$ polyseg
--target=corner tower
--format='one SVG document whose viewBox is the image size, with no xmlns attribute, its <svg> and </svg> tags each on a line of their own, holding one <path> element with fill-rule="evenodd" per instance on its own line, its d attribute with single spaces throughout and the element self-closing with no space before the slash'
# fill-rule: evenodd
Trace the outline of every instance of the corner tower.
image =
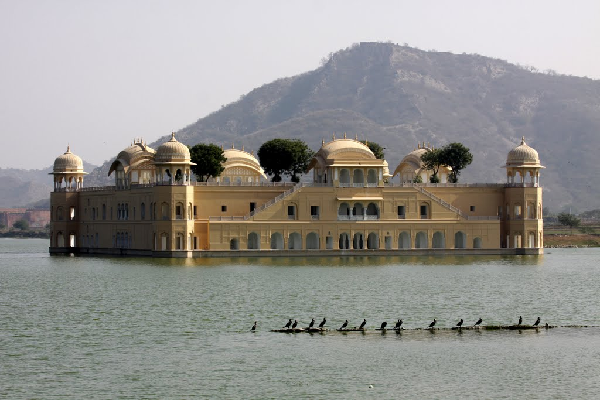
<svg viewBox="0 0 600 400">
<path fill-rule="evenodd" d="M 66 152 L 55 159 L 52 174 L 54 178 L 54 189 L 50 197 L 51 214 L 50 231 L 50 248 L 62 248 L 77 247 L 79 211 L 79 195 L 78 191 L 83 188 L 83 179 L 86 174 L 83 169 L 83 164 L 82 159 L 70 151 L 69 145 Z"/>
<path fill-rule="evenodd" d="M 508 153 L 505 167 L 507 172 L 507 182 L 505 192 L 505 205 L 503 215 L 506 222 L 505 226 L 506 248 L 527 248 L 538 249 L 540 255 L 543 251 L 542 189 L 540 185 L 540 172 L 543 168 L 537 151 L 526 144 L 524 136 L 520 144 Z"/>
</svg>

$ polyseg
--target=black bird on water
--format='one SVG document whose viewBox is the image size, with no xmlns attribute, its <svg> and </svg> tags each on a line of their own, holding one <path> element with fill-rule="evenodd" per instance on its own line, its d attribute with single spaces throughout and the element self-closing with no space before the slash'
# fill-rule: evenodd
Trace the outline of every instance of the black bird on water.
<svg viewBox="0 0 600 400">
<path fill-rule="evenodd" d="M 434 325 L 435 327 L 437 321 L 436 321 L 435 317 L 434 320 L 429 324 L 429 328 L 434 328 Z"/>
<path fill-rule="evenodd" d="M 255 321 L 253 327 L 252 325 L 251 331 L 255 331 L 257 326 L 257 321 Z"/>
<path fill-rule="evenodd" d="M 292 324 L 292 319 L 289 319 L 287 323 L 284 327 L 285 328 L 290 328 L 290 327 Z"/>
<path fill-rule="evenodd" d="M 540 317 L 538 317 L 533 325 L 534 326 L 538 326 L 541 320 L 540 321 Z"/>
<path fill-rule="evenodd" d="M 383 321 L 385 322 L 382 322 L 380 329 L 382 330 L 386 328 L 387 324 L 387 322 Z"/>
<path fill-rule="evenodd" d="M 518 325 L 522 325 L 522 320 L 523 322 L 522 316 L 519 317 Z"/>
<path fill-rule="evenodd" d="M 360 326 L 359 329 L 363 329 L 366 324 L 366 319 L 363 319 L 363 321 Z"/>
<path fill-rule="evenodd" d="M 461 320 L 455 325 L 460 328 L 461 327 L 463 323 L 463 319 L 459 319 Z"/>
<path fill-rule="evenodd" d="M 315 322 L 314 318 L 313 317 L 308 327 L 309 329 L 312 328 Z"/>
<path fill-rule="evenodd" d="M 398 320 L 395 326 L 395 329 L 399 329 L 397 330 L 401 329 L 401 326 L 403 322 L 401 319 L 398 319 Z"/>
<path fill-rule="evenodd" d="M 326 318 L 323 318 L 322 322 L 320 323 L 318 327 L 321 328 L 323 328 L 326 322 Z"/>
<path fill-rule="evenodd" d="M 345 321 L 341 327 L 340 330 L 344 329 L 346 328 L 348 324 L 348 320 L 345 320 Z"/>
<path fill-rule="evenodd" d="M 480 317 L 477 322 L 476 321 L 475 326 L 478 326 L 482 323 L 482 319 Z"/>
<path fill-rule="evenodd" d="M 291 327 L 293 328 L 291 329 L 295 329 L 296 328 L 298 323 L 297 320 L 294 320 L 294 322 Z"/>
</svg>

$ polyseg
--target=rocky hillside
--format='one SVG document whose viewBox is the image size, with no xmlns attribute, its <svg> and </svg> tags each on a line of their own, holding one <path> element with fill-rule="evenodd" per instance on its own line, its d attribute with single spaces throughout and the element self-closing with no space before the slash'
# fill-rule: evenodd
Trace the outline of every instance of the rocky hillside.
<svg viewBox="0 0 600 400">
<path fill-rule="evenodd" d="M 538 150 L 545 169 L 541 179 L 545 192 L 545 205 L 555 210 L 570 205 L 583 210 L 598 207 L 600 174 L 596 174 L 593 161 L 600 146 L 600 82 L 585 78 L 536 73 L 501 60 L 475 55 L 428 52 L 408 47 L 382 43 L 363 43 L 333 54 L 320 68 L 295 77 L 280 79 L 252 91 L 237 101 L 183 129 L 178 134 L 178 139 L 186 143 L 211 142 L 256 150 L 263 142 L 276 137 L 301 138 L 317 151 L 323 138 L 329 139 L 333 133 L 375 141 L 386 148 L 386 157 L 392 171 L 403 156 L 424 141 L 440 146 L 453 141 L 460 141 L 470 148 L 474 155 L 474 162 L 461 175 L 461 182 L 503 182 L 505 178 L 504 165 L 507 152 L 525 136 L 527 143 Z M 169 138 L 165 137 L 153 144 L 154 148 Z"/>
</svg>

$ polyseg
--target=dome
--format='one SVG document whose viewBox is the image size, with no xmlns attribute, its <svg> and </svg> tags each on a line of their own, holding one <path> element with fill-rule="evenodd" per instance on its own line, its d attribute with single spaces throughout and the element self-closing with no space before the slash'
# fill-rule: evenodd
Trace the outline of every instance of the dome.
<svg viewBox="0 0 600 400">
<path fill-rule="evenodd" d="M 112 163 L 108 173 L 109 176 L 115 171 L 119 164 L 123 166 L 123 168 L 127 173 L 130 168 L 135 168 L 145 163 L 152 161 L 156 152 L 155 150 L 146 145 L 146 143 L 140 140 L 136 140 L 133 144 L 120 152 L 114 162 Z"/>
<path fill-rule="evenodd" d="M 58 172 L 79 172 L 83 173 L 83 162 L 81 158 L 70 151 L 70 146 L 68 146 L 66 152 L 55 159 L 53 168 L 53 172 L 57 173 Z"/>
<path fill-rule="evenodd" d="M 319 151 L 321 157 L 325 159 L 342 158 L 353 158 L 372 159 L 376 159 L 375 155 L 371 151 L 368 146 L 356 140 L 343 138 L 345 139 L 336 139 L 323 145 Z"/>
<path fill-rule="evenodd" d="M 155 156 L 155 163 L 190 163 L 190 152 L 187 146 L 180 142 L 175 139 L 175 135 L 173 132 L 171 139 L 158 147 Z"/>
<path fill-rule="evenodd" d="M 506 164 L 508 166 L 540 166 L 540 161 L 539 156 L 537 151 L 526 144 L 524 137 L 523 137 L 520 145 L 511 150 L 508 154 Z"/>
<path fill-rule="evenodd" d="M 260 168 L 260 164 L 256 158 L 252 155 L 242 150 L 232 148 L 230 149 L 224 150 L 223 155 L 227 159 L 226 163 L 236 162 L 245 164 L 249 164 Z"/>
<path fill-rule="evenodd" d="M 226 168 L 222 175 L 229 175 L 230 173 L 228 170 L 234 171 L 237 168 L 248 168 L 252 170 L 256 173 L 262 176 L 266 179 L 267 178 L 262 167 L 260 165 L 259 161 L 251 154 L 243 150 L 231 148 L 231 149 L 224 150 L 223 154 L 226 159 L 225 163 L 222 165 Z"/>
</svg>

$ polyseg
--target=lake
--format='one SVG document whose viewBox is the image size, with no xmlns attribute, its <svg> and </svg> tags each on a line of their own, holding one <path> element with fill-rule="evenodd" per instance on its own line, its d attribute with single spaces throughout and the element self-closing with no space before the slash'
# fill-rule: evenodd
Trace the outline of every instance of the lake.
<svg viewBox="0 0 600 400">
<path fill-rule="evenodd" d="M 600 249 L 547 249 L 544 256 L 441 256 L 190 259 L 119 258 L 48 256 L 48 240 L 28 239 L 0 239 L 0 398 L 17 399 L 177 399 L 200 398 L 246 399 L 413 398 L 596 398 L 600 392 Z M 330 329 L 338 328 L 347 318 L 354 327 L 367 318 L 367 333 L 286 334 L 269 332 L 284 325 L 290 317 L 306 327 L 313 317 L 319 323 L 324 316 Z M 438 328 L 451 328 L 462 317 L 469 326 L 481 317 L 484 325 L 514 325 L 521 315 L 527 325 L 541 317 L 541 322 L 562 327 L 540 331 L 422 330 L 436 317 Z M 374 331 L 384 320 L 391 326 L 401 317 L 407 330 L 400 333 Z M 256 333 L 249 332 L 254 321 L 259 321 Z"/>
</svg>

